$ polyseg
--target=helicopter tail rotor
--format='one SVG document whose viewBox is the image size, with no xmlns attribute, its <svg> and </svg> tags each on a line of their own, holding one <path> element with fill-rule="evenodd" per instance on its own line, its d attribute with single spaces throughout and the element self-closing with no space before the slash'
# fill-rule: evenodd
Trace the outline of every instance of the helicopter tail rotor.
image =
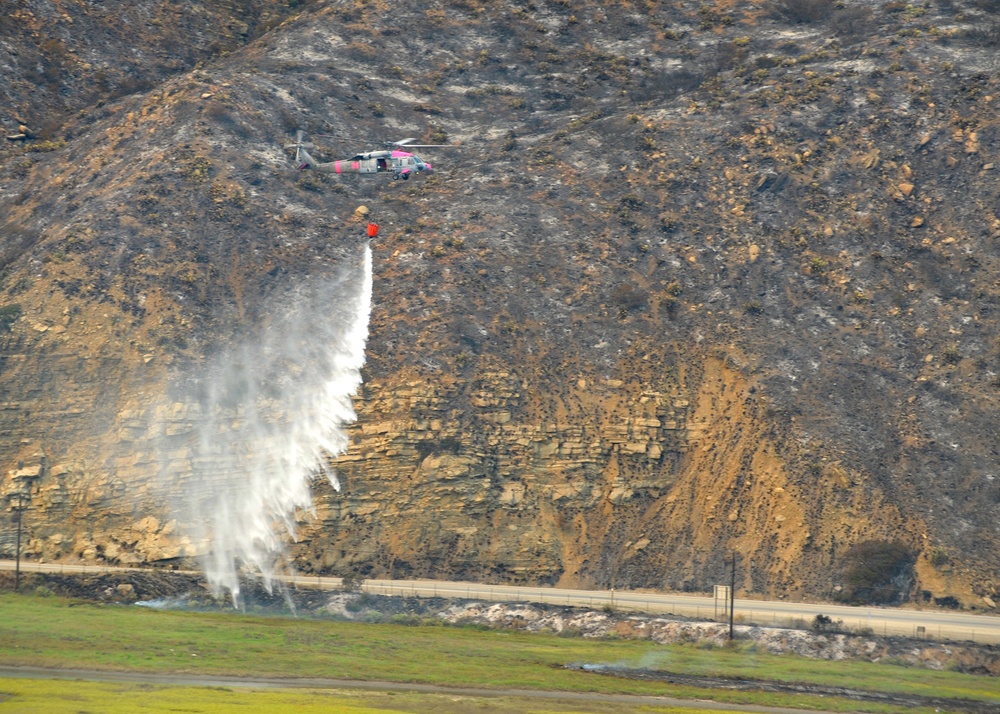
<svg viewBox="0 0 1000 714">
<path fill-rule="evenodd" d="M 308 149 L 315 148 L 315 144 L 309 141 L 303 141 L 308 137 L 301 129 L 296 132 L 296 142 L 284 145 L 285 150 L 295 148 L 295 160 L 297 164 L 302 164 L 302 153 L 304 149 Z"/>
</svg>

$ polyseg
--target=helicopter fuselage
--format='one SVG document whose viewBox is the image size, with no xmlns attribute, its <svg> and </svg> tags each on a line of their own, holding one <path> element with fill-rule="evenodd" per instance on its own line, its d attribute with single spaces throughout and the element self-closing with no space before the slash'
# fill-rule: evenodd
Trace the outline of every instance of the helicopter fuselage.
<svg viewBox="0 0 1000 714">
<path fill-rule="evenodd" d="M 412 153 L 396 150 L 386 150 L 372 151 L 359 154 L 350 159 L 321 163 L 315 162 L 309 154 L 302 149 L 299 170 L 310 168 L 321 172 L 338 174 L 347 173 L 371 174 L 392 171 L 394 179 L 402 178 L 407 180 L 413 172 L 432 172 L 432 166 Z"/>
</svg>

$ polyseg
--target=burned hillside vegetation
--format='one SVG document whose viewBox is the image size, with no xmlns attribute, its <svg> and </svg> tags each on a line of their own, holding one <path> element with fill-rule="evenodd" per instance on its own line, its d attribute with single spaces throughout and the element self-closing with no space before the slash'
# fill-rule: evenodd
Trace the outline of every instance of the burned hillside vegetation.
<svg viewBox="0 0 1000 714">
<path fill-rule="evenodd" d="M 197 3 L 185 12 L 148 0 L 126 14 L 144 43 L 120 63 L 110 4 L 62 3 L 63 16 L 47 16 L 43 3 L 23 0 L 0 21 L 8 112 L 0 161 L 0 383 L 0 492 L 30 494 L 30 556 L 129 562 L 172 562 L 196 555 L 197 543 L 181 541 L 150 491 L 166 454 L 182 473 L 196 412 L 168 388 L 229 345 L 258 338 L 303 280 L 325 276 L 365 240 L 357 206 L 367 206 L 382 227 L 374 248 L 374 294 L 365 372 L 348 450 L 335 464 L 344 491 L 315 483 L 316 518 L 303 517 L 289 557 L 304 572 L 703 590 L 727 577 L 722 555 L 736 549 L 745 560 L 740 592 L 865 599 L 852 580 L 859 544 L 907 555 L 878 597 L 892 602 L 954 598 L 961 606 L 993 609 L 1000 589 L 1000 484 L 995 422 L 1000 386 L 998 7 L 988 0 L 928 4 L 795 1 L 702 4 L 648 1 Z M 344 159 L 406 137 L 453 148 L 420 150 L 436 172 L 410 180 L 297 172 L 285 146 L 302 129 L 320 160 Z M 181 29 L 198 40 L 180 57 L 163 50 Z M 45 92 L 33 96 L 27 60 L 42 72 Z M 169 445 L 164 453 L 150 447 L 153 431 Z"/>
</svg>

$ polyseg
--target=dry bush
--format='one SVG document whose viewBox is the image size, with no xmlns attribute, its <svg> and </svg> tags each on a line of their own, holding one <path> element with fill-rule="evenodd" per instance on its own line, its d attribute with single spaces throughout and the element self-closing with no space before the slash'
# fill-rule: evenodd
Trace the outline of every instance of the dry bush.
<svg viewBox="0 0 1000 714">
<path fill-rule="evenodd" d="M 993 21 L 981 25 L 977 25 L 971 28 L 966 31 L 966 37 L 978 46 L 986 48 L 1000 47 L 1000 21 Z"/>
<path fill-rule="evenodd" d="M 845 588 L 838 599 L 853 604 L 892 604 L 901 602 L 908 595 L 913 579 L 912 571 L 916 556 L 904 543 L 870 540 L 856 544 L 843 556 Z"/>
<path fill-rule="evenodd" d="M 833 30 L 843 41 L 854 42 L 862 40 L 871 27 L 873 12 L 870 7 L 862 6 L 846 7 L 834 15 L 832 23 Z"/>
<path fill-rule="evenodd" d="M 835 0 L 777 0 L 772 7 L 771 13 L 773 17 L 794 24 L 808 24 L 822 22 L 830 18 L 835 11 Z"/>
<path fill-rule="evenodd" d="M 711 67 L 714 73 L 722 72 L 731 69 L 744 62 L 749 54 L 749 49 L 745 46 L 741 46 L 735 42 L 721 42 L 716 47 Z"/>
<path fill-rule="evenodd" d="M 0 334 L 11 331 L 13 324 L 20 318 L 22 311 L 21 305 L 17 303 L 0 306 Z"/>
<path fill-rule="evenodd" d="M 612 300 L 627 312 L 634 312 L 642 310 L 646 308 L 648 303 L 648 296 L 647 291 L 637 286 L 627 283 L 623 283 L 616 286 L 612 292 Z"/>
<path fill-rule="evenodd" d="M 41 235 L 37 230 L 8 225 L 0 228 L 0 269 L 5 268 L 19 258 L 40 241 Z"/>
</svg>

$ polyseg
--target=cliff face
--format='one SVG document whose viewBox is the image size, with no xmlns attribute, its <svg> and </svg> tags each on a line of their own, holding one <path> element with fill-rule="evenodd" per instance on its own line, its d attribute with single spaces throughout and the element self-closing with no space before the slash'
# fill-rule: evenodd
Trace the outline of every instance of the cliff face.
<svg viewBox="0 0 1000 714">
<path fill-rule="evenodd" d="M 353 210 L 368 204 L 380 223 L 366 376 L 346 454 L 335 462 L 344 490 L 315 481 L 316 514 L 302 514 L 291 556 L 300 571 L 474 578 L 600 586 L 705 589 L 727 577 L 723 556 L 736 550 L 745 591 L 817 597 L 848 584 L 853 545 L 902 543 L 915 561 L 899 589 L 988 607 L 997 595 L 1000 495 L 996 474 L 998 212 L 995 11 L 981 3 L 947 8 L 816 6 L 816 16 L 795 14 L 793 4 L 692 6 L 656 3 L 466 2 L 316 5 L 269 31 L 224 32 L 231 46 L 197 68 L 136 60 L 154 86 L 118 99 L 110 88 L 94 100 L 90 75 L 59 74 L 58 126 L 37 139 L 9 140 L 0 156 L 0 473 L 3 493 L 29 492 L 30 551 L 40 557 L 145 562 L 197 556 L 205 544 L 178 529 L 161 476 L 183 491 L 204 414 L 186 384 L 230 346 L 258 341 L 300 287 L 353 260 L 364 231 Z M 403 135 L 460 146 L 428 155 L 440 171 L 408 182 L 294 172 L 283 146 L 300 127 L 310 133 L 322 159 L 343 158 Z M 70 26 L 95 20 L 85 4 L 63 3 L 72 23 L 54 21 L 64 45 L 120 70 Z M 294 11 L 285 5 L 201 3 L 191 7 L 238 21 L 259 11 L 279 19 Z M 25 108 L 24 71 L 11 64 L 3 89 Z M 42 22 L 44 3 L 24 2 L 11 17 Z M 0 29 L 21 58 L 35 50 L 15 43 L 9 16 Z M 173 36 L 148 22 L 150 48 Z M 3 117 L 10 134 L 27 118 Z M 154 16 L 166 6 L 132 3 Z"/>
<path fill-rule="evenodd" d="M 730 548 L 745 555 L 742 586 L 749 592 L 823 592 L 831 586 L 822 571 L 834 565 L 838 547 L 865 538 L 892 539 L 923 527 L 918 519 L 907 519 L 876 490 L 837 465 L 822 475 L 833 482 L 820 485 L 795 476 L 795 453 L 786 446 L 786 435 L 769 423 L 764 405 L 732 354 L 709 354 L 694 360 L 699 369 L 669 378 L 651 371 L 627 380 L 593 380 L 567 369 L 563 383 L 546 383 L 528 369 L 487 371 L 468 381 L 413 380 L 400 384 L 370 383 L 358 404 L 361 422 L 351 450 L 337 465 L 347 486 L 344 494 L 323 494 L 318 502 L 330 515 L 306 532 L 298 563 L 303 571 L 353 567 L 408 576 L 456 576 L 502 582 L 545 582 L 606 588 L 648 586 L 688 589 L 726 580 L 723 559 Z"/>
</svg>

